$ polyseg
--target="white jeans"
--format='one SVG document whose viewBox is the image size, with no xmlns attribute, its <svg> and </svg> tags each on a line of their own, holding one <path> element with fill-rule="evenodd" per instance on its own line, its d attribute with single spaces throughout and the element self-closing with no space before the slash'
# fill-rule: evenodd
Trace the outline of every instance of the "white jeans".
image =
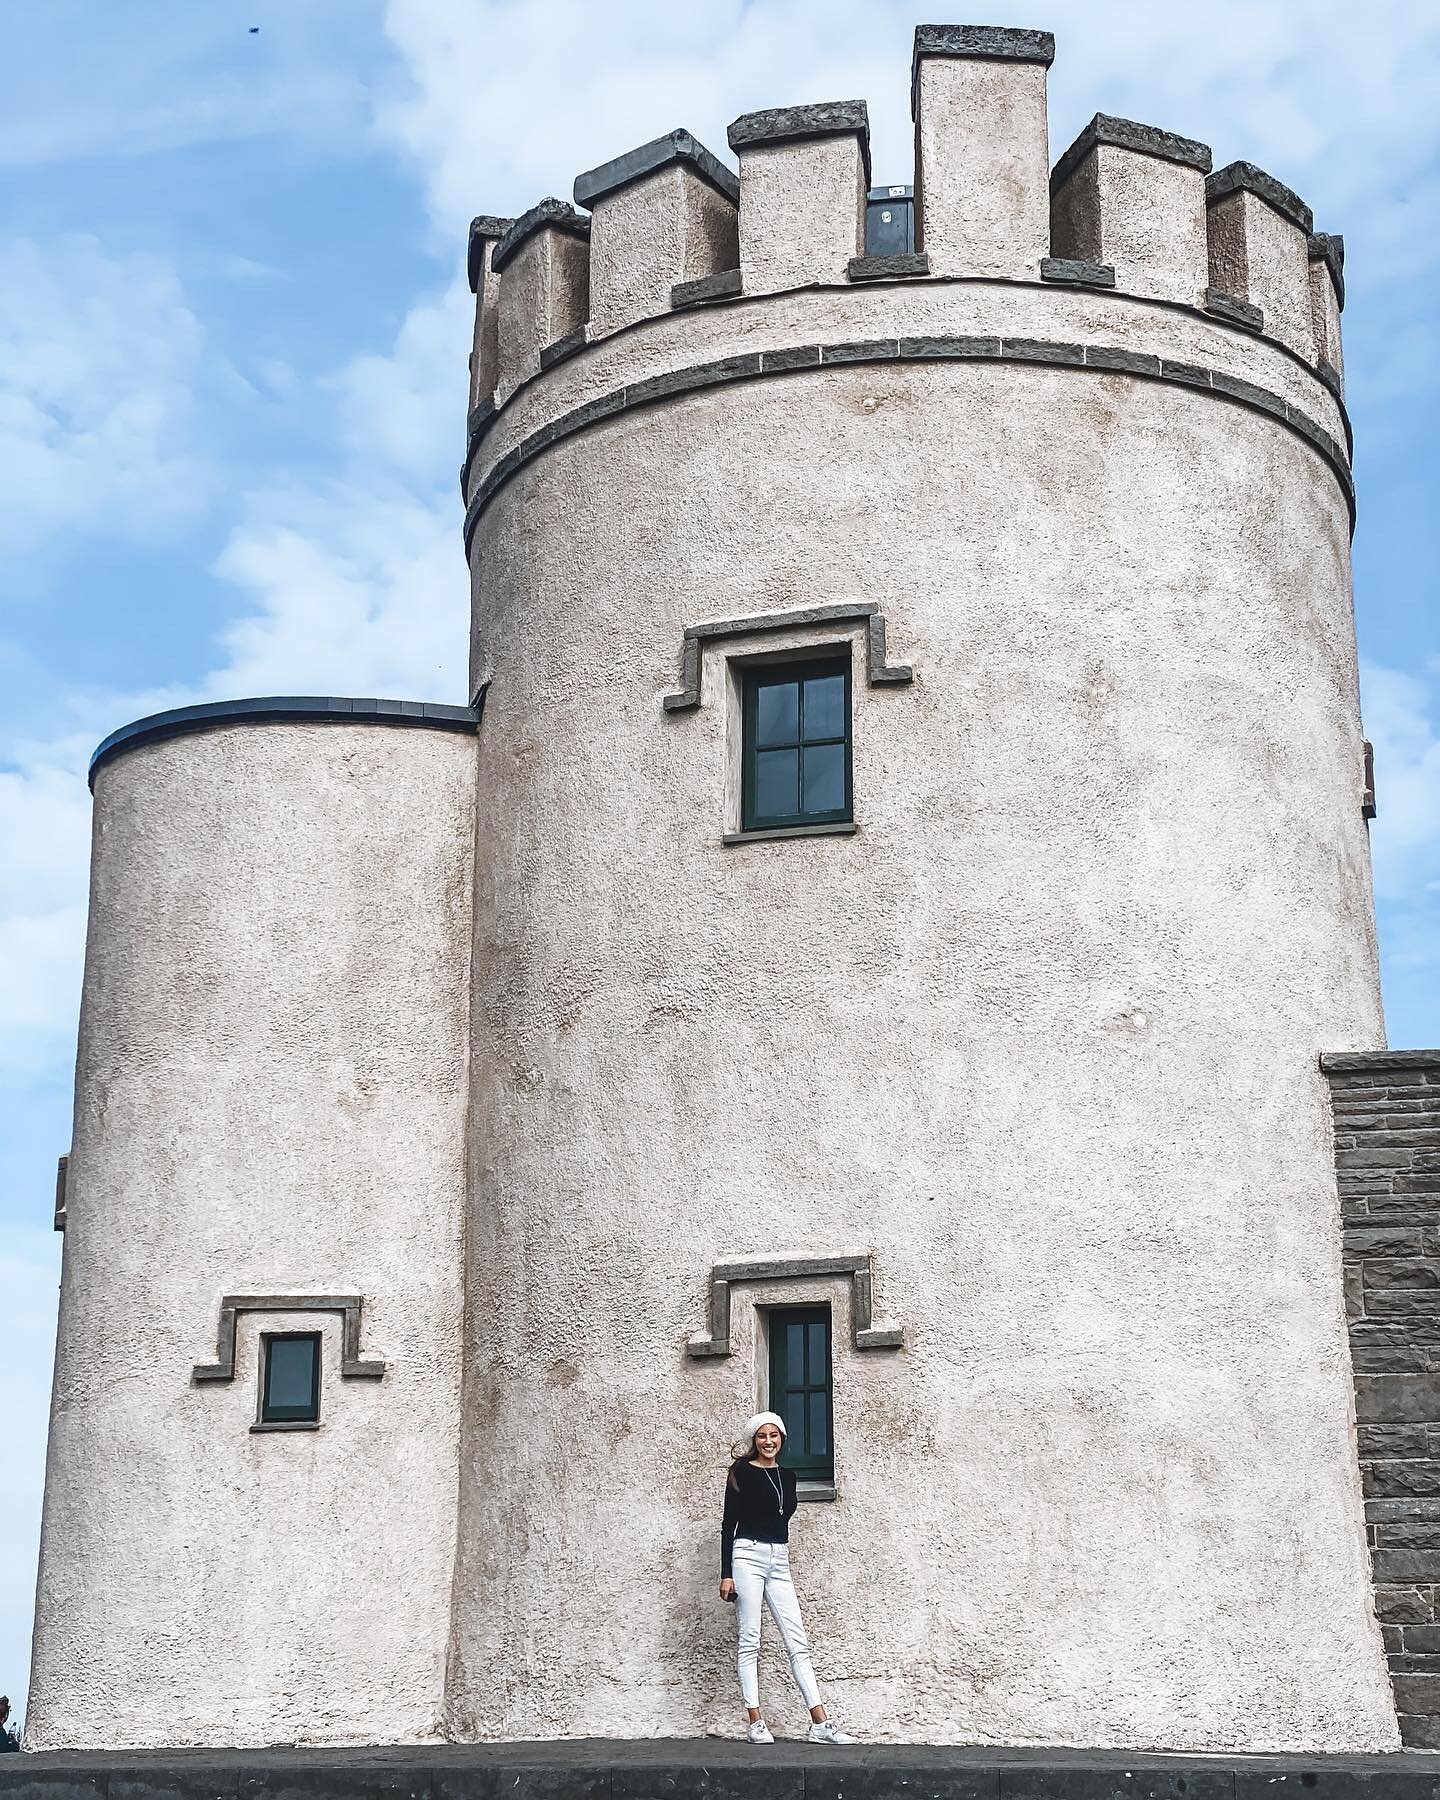
<svg viewBox="0 0 1440 1800">
<path fill-rule="evenodd" d="M 747 1708 L 759 1708 L 758 1657 L 761 1637 L 762 1605 L 768 1607 L 784 1643 L 792 1675 L 808 1709 L 822 1704 L 812 1665 L 809 1646 L 789 1566 L 788 1546 L 737 1537 L 733 1543 L 732 1576 L 735 1585 L 738 1635 L 738 1671 L 743 1700 Z"/>
</svg>

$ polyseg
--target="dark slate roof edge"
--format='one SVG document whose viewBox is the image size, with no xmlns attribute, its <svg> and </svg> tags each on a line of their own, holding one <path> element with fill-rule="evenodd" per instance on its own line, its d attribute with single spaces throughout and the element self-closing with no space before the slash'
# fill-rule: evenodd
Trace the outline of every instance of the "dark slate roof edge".
<svg viewBox="0 0 1440 1800">
<path fill-rule="evenodd" d="M 474 733 L 479 719 L 473 708 L 431 702 L 313 696 L 268 696 L 169 709 L 128 723 L 107 736 L 94 751 L 88 772 L 92 789 L 97 770 L 120 754 L 142 744 L 235 724 L 301 723 L 305 722 L 404 725 Z"/>
<path fill-rule="evenodd" d="M 502 239 L 514 223 L 514 219 L 492 215 L 477 215 L 470 223 L 467 244 L 467 275 L 471 292 L 477 292 L 485 242 Z"/>
<path fill-rule="evenodd" d="M 1345 259 L 1344 240 L 1340 234 L 1313 231 L 1308 237 L 1307 250 L 1309 261 L 1325 261 L 1334 284 L 1338 306 L 1343 311 L 1345 299 L 1344 263 Z"/>
<path fill-rule="evenodd" d="M 1098 112 L 1057 161 L 1050 177 L 1050 190 L 1053 196 L 1095 146 L 1102 144 L 1133 151 L 1194 168 L 1207 176 L 1213 167 L 1212 151 L 1207 145 L 1149 125 Z"/>
<path fill-rule="evenodd" d="M 1356 1073 L 1411 1070 L 1416 1071 L 1434 1070 L 1440 1073 L 1440 1049 L 1411 1049 L 1407 1050 L 1380 1050 L 1357 1052 L 1321 1052 L 1320 1067 L 1325 1073 Z"/>
<path fill-rule="evenodd" d="M 1253 193 L 1308 235 L 1313 229 L 1313 215 L 1311 209 L 1292 190 L 1253 164 L 1243 161 L 1235 161 L 1209 176 L 1206 185 L 1206 203 L 1212 205 L 1232 193 L 1246 191 Z"/>
<path fill-rule="evenodd" d="M 680 128 L 604 163 L 578 176 L 574 182 L 573 197 L 577 206 L 592 207 L 595 202 L 653 173 L 677 163 L 682 163 L 734 205 L 739 201 L 739 179 L 687 130 Z"/>
<path fill-rule="evenodd" d="M 728 127 L 727 140 L 732 150 L 761 145 L 797 142 L 838 135 L 855 134 L 860 140 L 867 188 L 871 179 L 871 165 L 868 108 L 863 99 L 764 109 L 740 116 Z"/>
<path fill-rule="evenodd" d="M 574 236 L 589 239 L 590 221 L 566 202 L 552 196 L 543 199 L 515 220 L 496 246 L 491 259 L 491 268 L 498 273 L 512 260 L 527 240 L 542 228 L 550 227 L 564 231 Z"/>
</svg>

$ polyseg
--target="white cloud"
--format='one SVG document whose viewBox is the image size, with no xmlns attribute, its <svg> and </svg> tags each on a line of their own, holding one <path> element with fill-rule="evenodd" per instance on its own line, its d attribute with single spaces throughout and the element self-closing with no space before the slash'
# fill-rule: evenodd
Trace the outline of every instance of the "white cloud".
<svg viewBox="0 0 1440 1800">
<path fill-rule="evenodd" d="M 42 243 L 20 238 L 0 246 L 0 405 L 0 544 L 12 549 L 32 547 L 61 529 L 142 535 L 192 510 L 203 499 L 204 471 L 189 440 L 194 390 L 204 353 L 205 331 L 183 298 L 175 272 L 161 259 L 139 254 L 112 256 L 92 237 L 66 236 Z"/>
<path fill-rule="evenodd" d="M 1440 697 L 1421 677 L 1371 664 L 1363 669 L 1364 715 L 1375 758 L 1378 813 L 1371 832 L 1376 892 L 1388 901 L 1415 902 L 1440 879 Z M 1439 939 L 1431 952 L 1440 956 Z"/>
</svg>

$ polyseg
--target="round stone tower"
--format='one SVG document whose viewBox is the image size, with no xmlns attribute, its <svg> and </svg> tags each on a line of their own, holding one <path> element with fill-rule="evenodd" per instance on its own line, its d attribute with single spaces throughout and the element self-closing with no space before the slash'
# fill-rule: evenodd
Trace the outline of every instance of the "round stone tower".
<svg viewBox="0 0 1440 1800">
<path fill-rule="evenodd" d="M 859 101 L 753 113 L 730 128 L 739 178 L 681 131 L 580 177 L 574 198 L 474 227 L 477 330 L 465 491 L 480 726 L 469 1152 L 466 1387 L 447 1717 L 457 1736 L 692 1733 L 734 1721 L 732 1615 L 716 1598 L 721 1481 L 739 1421 L 777 1392 L 776 1335 L 793 1307 L 825 1322 L 832 1366 L 803 1378 L 829 1405 L 793 1545 L 823 1686 L 845 1722 L 866 1737 L 1243 1749 L 1393 1747 L 1396 1726 L 1370 1595 L 1342 1303 L 1336 1191 L 1320 1051 L 1382 1044 L 1348 555 L 1353 506 L 1338 347 L 1341 247 L 1280 182 L 1165 131 L 1098 115 L 1051 171 L 1045 118 L 1048 33 L 922 26 L 913 64 L 915 252 L 866 256 L 867 116 Z"/>
</svg>

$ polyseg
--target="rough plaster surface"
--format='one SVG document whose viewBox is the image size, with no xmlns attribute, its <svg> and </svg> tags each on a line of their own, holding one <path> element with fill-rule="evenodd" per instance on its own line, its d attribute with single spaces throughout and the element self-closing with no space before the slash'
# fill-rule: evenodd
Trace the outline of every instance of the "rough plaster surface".
<svg viewBox="0 0 1440 1800">
<path fill-rule="evenodd" d="M 753 1292 L 735 1295 L 736 1354 L 708 1365 L 685 1358 L 714 1261 L 783 1250 L 872 1248 L 879 1308 L 906 1324 L 900 1353 L 850 1350 L 840 1283 L 797 1283 L 793 1298 L 830 1297 L 837 1314 L 838 1502 L 799 1515 L 794 1560 L 827 1696 L 865 1737 L 1245 1750 L 1391 1748 L 1397 1733 L 1370 1588 L 1354 1442 L 1329 1123 L 1316 1051 L 1381 1043 L 1344 500 L 1314 451 L 1272 422 L 1183 389 L 1035 366 L 845 366 L 711 390 L 611 420 L 528 464 L 482 514 L 474 550 L 477 653 L 493 676 L 478 747 L 491 821 L 478 845 L 467 1386 L 449 1723 L 460 1736 L 697 1731 L 735 1718 L 731 1616 L 715 1599 L 719 1490 L 730 1433 L 761 1393 Z M 761 644 L 713 645 L 698 711 L 664 714 L 686 623 L 859 597 L 880 602 L 911 688 L 854 687 L 856 835 L 730 846 L 734 690 L 722 665 Z M 1323 388 L 1275 346 L 1124 299 L 984 285 L 789 297 L 645 326 L 522 397 L 526 430 L 596 374 L 695 360 L 815 321 L 855 337 L 1020 313 L 1062 340 L 1085 330 L 1298 385 L 1323 417 Z M 798 643 L 854 642 L 818 627 Z"/>
<path fill-rule="evenodd" d="M 499 374 L 499 290 L 502 277 L 494 272 L 490 265 L 496 241 L 486 239 L 483 249 L 483 259 L 476 288 L 474 329 L 470 373 L 469 407 L 473 408 L 480 400 L 494 394 Z"/>
<path fill-rule="evenodd" d="M 849 259 L 863 253 L 866 197 L 865 163 L 859 136 L 849 132 L 804 141 L 742 146 L 739 152 L 740 174 L 739 254 L 743 289 L 748 295 L 774 292 L 806 283 L 844 280 Z"/>
<path fill-rule="evenodd" d="M 1308 265 L 1312 331 L 1316 356 L 1328 361 L 1337 374 L 1342 376 L 1344 370 L 1340 305 L 1328 267 L 1323 260 L 1312 260 Z"/>
<path fill-rule="evenodd" d="M 518 383 L 538 371 L 540 351 L 584 324 L 589 312 L 589 241 L 562 230 L 547 226 L 535 232 L 504 267 L 500 280 L 497 338 L 497 399 L 501 404 Z"/>
<path fill-rule="evenodd" d="M 1206 366 L 1261 386 L 1293 403 L 1343 444 L 1345 427 L 1332 393 L 1315 377 L 1309 356 L 1303 364 L 1279 346 L 1202 315 L 1141 302 L 1120 294 L 999 280 L 804 289 L 664 316 L 594 344 L 517 392 L 484 437 L 466 485 L 470 494 L 498 460 L 535 430 L 591 399 L 658 373 L 745 352 L 904 335 L 952 333 L 1030 337 L 1070 343 L 1110 345 Z M 1213 398 L 1209 403 L 1228 416 L 1235 409 Z"/>
<path fill-rule="evenodd" d="M 1262 307 L 1265 331 L 1310 360 L 1314 355 L 1306 232 L 1253 193 L 1242 188 L 1208 207 L 1209 264 L 1212 285 Z"/>
<path fill-rule="evenodd" d="M 933 274 L 1035 276 L 1041 259 L 1049 254 L 1049 169 L 1045 66 L 1037 63 L 923 56 L 919 59 L 915 124 L 916 248 L 927 253 Z"/>
<path fill-rule="evenodd" d="M 737 208 L 684 163 L 676 162 L 595 202 L 592 222 L 590 278 L 592 334 L 599 334 L 669 310 L 672 286 L 738 266 Z"/>
<path fill-rule="evenodd" d="M 139 748 L 105 766 L 97 778 L 92 886 L 28 1737 L 32 1748 L 356 1742 L 434 1736 L 440 1718 L 455 1519 L 474 744 L 469 738 L 373 725 L 239 725 Z M 191 1365 L 213 1359 L 219 1298 L 225 1293 L 362 1293 L 362 1354 L 387 1361 L 383 1381 L 341 1380 L 335 1316 L 241 1315 L 235 1382 L 192 1385 Z M 254 1435 L 260 1330 L 316 1324 L 325 1334 L 321 1429 Z"/>
<path fill-rule="evenodd" d="M 1112 145 L 1098 143 L 1051 200 L 1051 248 L 1054 255 L 1111 264 L 1118 289 L 1198 306 L 1209 283 L 1204 175 L 1199 169 Z"/>
</svg>

